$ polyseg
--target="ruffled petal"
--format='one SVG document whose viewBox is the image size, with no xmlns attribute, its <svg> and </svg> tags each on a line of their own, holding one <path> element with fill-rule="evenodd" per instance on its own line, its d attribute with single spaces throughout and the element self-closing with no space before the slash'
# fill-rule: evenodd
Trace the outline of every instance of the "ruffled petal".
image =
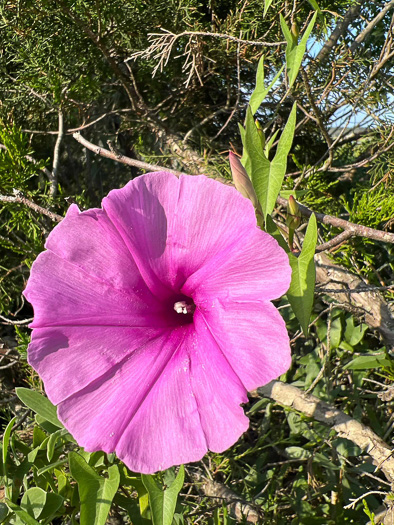
<svg viewBox="0 0 394 525">
<path fill-rule="evenodd" d="M 222 452 L 234 444 L 247 429 L 249 425 L 249 421 L 240 405 L 248 402 L 246 389 L 232 368 L 225 355 L 208 329 L 204 319 L 200 312 L 196 311 L 194 318 L 195 331 L 191 335 L 188 344 L 190 363 L 191 386 L 197 402 L 201 423 L 207 442 L 209 450 L 216 452 Z"/>
<path fill-rule="evenodd" d="M 280 247 L 275 239 L 259 229 L 254 228 L 246 241 L 240 240 L 236 249 L 225 257 L 221 254 L 211 260 L 188 278 L 181 291 L 186 295 L 193 297 L 196 304 L 204 304 L 214 298 L 219 298 L 224 302 L 239 301 L 269 301 L 278 298 L 288 290 L 291 278 L 291 269 L 286 252 Z"/>
<path fill-rule="evenodd" d="M 147 288 L 136 265 L 119 233 L 104 211 L 100 209 L 91 209 L 81 213 L 76 205 L 72 204 L 68 210 L 66 216 L 50 234 L 46 242 L 45 247 L 63 259 L 83 270 L 88 274 L 106 282 L 115 288 L 134 293 L 135 290 L 139 290 L 139 296 L 144 295 L 145 299 L 154 300 Z"/>
<path fill-rule="evenodd" d="M 29 326 L 33 328 L 53 326 L 81 325 L 110 326 L 168 326 L 169 320 L 168 314 L 173 317 L 172 313 L 156 300 L 146 300 L 146 287 L 136 288 L 132 291 L 125 292 L 114 288 L 106 282 L 87 273 L 82 269 L 56 255 L 50 251 L 45 251 L 39 255 L 33 265 L 30 277 L 24 295 L 34 308 L 34 322 Z"/>
<path fill-rule="evenodd" d="M 83 326 L 75 327 L 67 326 L 68 327 L 38 328 L 33 331 L 32 338 L 28 351 L 28 361 L 44 381 L 46 393 L 53 404 L 58 404 L 75 393 L 80 391 L 109 371 L 133 352 L 143 346 L 149 341 L 158 337 L 163 331 L 147 327 L 141 328 L 109 327 Z"/>
<path fill-rule="evenodd" d="M 248 401 L 246 391 L 206 327 L 201 317 L 197 322 L 197 330 L 191 325 L 180 328 L 151 341 L 132 354 L 86 388 L 67 399 L 59 405 L 59 417 L 81 446 L 89 451 L 102 450 L 109 452 L 115 451 L 131 470 L 148 473 L 168 468 L 173 465 L 196 461 L 202 458 L 209 448 L 220 453 L 233 444 L 248 427 L 248 421 L 240 404 Z"/>
<path fill-rule="evenodd" d="M 272 303 L 268 302 L 223 302 L 214 299 L 206 309 L 199 308 L 207 328 L 211 333 L 231 367 L 240 379 L 245 388 L 249 391 L 266 384 L 275 379 L 288 370 L 291 364 L 291 355 L 289 339 L 285 323 L 281 316 Z"/>
<path fill-rule="evenodd" d="M 103 207 L 121 234 L 131 253 L 144 279 L 155 294 L 164 298 L 169 291 L 181 287 L 189 276 L 213 259 L 216 264 L 222 264 L 235 252 L 239 251 L 243 245 L 257 229 L 253 205 L 234 189 L 204 176 L 182 176 L 178 178 L 169 173 L 160 172 L 145 175 L 133 180 L 122 189 L 111 191 L 107 198 L 103 200 Z"/>
<path fill-rule="evenodd" d="M 146 344 L 90 386 L 61 403 L 58 412 L 59 417 L 80 445 L 89 451 L 102 450 L 109 452 L 116 450 L 117 454 L 131 470 L 147 473 L 165 469 L 173 465 L 198 460 L 206 453 L 207 447 L 205 437 L 201 427 L 197 404 L 192 392 L 190 383 L 188 359 L 183 350 L 183 344 L 189 328 L 183 327 Z"/>
</svg>

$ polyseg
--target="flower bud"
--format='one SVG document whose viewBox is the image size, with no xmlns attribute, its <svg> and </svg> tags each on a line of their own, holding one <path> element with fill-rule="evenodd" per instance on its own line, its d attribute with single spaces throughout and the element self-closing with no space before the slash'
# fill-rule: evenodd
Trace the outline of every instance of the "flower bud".
<svg viewBox="0 0 394 525">
<path fill-rule="evenodd" d="M 265 147 L 265 137 L 264 132 L 258 120 L 256 118 L 255 123 L 256 127 L 259 135 L 262 147 L 263 151 Z"/>
<path fill-rule="evenodd" d="M 230 166 L 235 187 L 242 195 L 250 200 L 255 208 L 257 209 L 261 208 L 259 202 L 251 181 L 247 173 L 240 160 L 233 152 L 229 152 L 229 156 Z"/>
<path fill-rule="evenodd" d="M 289 196 L 287 207 L 287 216 L 286 223 L 288 227 L 294 230 L 300 225 L 301 221 L 301 215 L 298 204 L 292 195 Z"/>
</svg>

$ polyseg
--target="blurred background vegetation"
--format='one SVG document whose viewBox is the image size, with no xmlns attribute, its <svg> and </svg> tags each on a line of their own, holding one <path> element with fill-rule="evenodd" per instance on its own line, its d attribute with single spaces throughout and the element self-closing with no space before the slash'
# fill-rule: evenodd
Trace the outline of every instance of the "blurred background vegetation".
<svg viewBox="0 0 394 525">
<path fill-rule="evenodd" d="M 51 516 L 34 516 L 39 523 L 78 523 L 79 505 L 66 463 L 38 472 L 62 458 L 73 442 L 59 439 L 54 455 L 46 454 L 46 439 L 54 429 L 31 426 L 31 413 L 22 407 L 14 394 L 14 387 L 32 385 L 40 389 L 40 381 L 25 362 L 32 310 L 21 295 L 32 263 L 56 221 L 23 203 L 24 198 L 62 217 L 72 201 L 83 209 L 100 206 L 101 199 L 113 188 L 120 187 L 143 171 L 105 158 L 86 149 L 72 136 L 77 131 L 93 144 L 128 157 L 189 173 L 229 178 L 228 150 L 243 153 L 237 124 L 242 123 L 255 80 L 258 61 L 264 55 L 264 71 L 267 84 L 285 63 L 286 46 L 279 19 L 282 14 L 296 42 L 317 10 L 317 21 L 309 38 L 301 72 L 290 88 L 283 72 L 255 115 L 269 139 L 284 126 L 294 101 L 297 105 L 297 126 L 284 188 L 300 191 L 300 201 L 312 209 L 384 231 L 394 232 L 394 41 L 394 1 L 270 0 L 154 0 L 0 0 L 0 327 L 1 421 L 3 429 L 16 413 L 18 429 L 13 435 L 12 464 L 15 471 L 14 504 L 33 485 L 62 496 L 61 504 Z M 246 518 L 234 518 L 227 496 L 206 497 L 201 488 L 203 477 L 224 485 L 257 509 L 258 523 L 295 524 L 373 523 L 386 495 L 386 510 L 391 504 L 391 486 L 359 448 L 322 425 L 256 394 L 246 408 L 251 418 L 251 429 L 225 455 L 209 454 L 200 464 L 186 469 L 186 481 L 177 509 L 177 523 L 222 523 L 247 522 Z M 392 400 L 380 394 L 389 390 L 394 374 L 390 344 L 365 319 L 362 311 L 340 303 L 328 293 L 317 293 L 309 338 L 304 337 L 285 300 L 280 305 L 293 341 L 294 365 L 285 380 L 335 405 L 370 427 L 391 444 L 394 419 Z M 380 287 L 380 299 L 391 312 L 393 303 L 393 245 L 355 236 L 328 253 L 335 263 L 361 277 L 369 285 Z M 110 511 L 113 523 L 147 523 L 138 511 L 139 504 L 124 473 L 123 488 Z M 85 459 L 97 472 L 104 473 L 114 458 L 86 454 Z M 341 230 L 320 225 L 319 238 L 322 243 Z M 13 513 L 3 517 L 6 523 L 26 523 Z M 38 447 L 39 465 L 27 455 Z M 372 492 L 349 507 L 350 501 Z"/>
</svg>

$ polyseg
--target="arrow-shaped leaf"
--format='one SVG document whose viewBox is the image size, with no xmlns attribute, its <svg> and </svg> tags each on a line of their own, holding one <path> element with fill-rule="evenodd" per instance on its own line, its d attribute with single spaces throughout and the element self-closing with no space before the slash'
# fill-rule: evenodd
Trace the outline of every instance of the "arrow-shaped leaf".
<svg viewBox="0 0 394 525">
<path fill-rule="evenodd" d="M 77 452 L 69 452 L 69 463 L 72 476 L 77 481 L 80 500 L 80 525 L 105 525 L 112 502 L 119 486 L 120 478 L 119 470 L 117 465 L 111 465 L 108 469 L 108 478 L 100 477 Z"/>
<path fill-rule="evenodd" d="M 300 255 L 296 258 L 293 254 L 289 253 L 289 259 L 292 270 L 292 277 L 290 287 L 287 293 L 287 296 L 294 312 L 301 325 L 304 334 L 307 335 L 309 322 L 313 306 L 314 292 L 316 274 L 314 261 L 314 257 L 317 240 L 317 225 L 315 215 L 312 214 L 309 221 Z"/>
<path fill-rule="evenodd" d="M 46 397 L 35 391 L 27 388 L 20 387 L 16 389 L 16 393 L 18 397 L 25 405 L 36 413 L 43 417 L 48 421 L 54 425 L 59 428 L 63 428 L 62 423 L 58 420 L 57 416 L 57 412 L 56 408 Z"/>
<path fill-rule="evenodd" d="M 260 60 L 258 66 L 256 77 L 256 86 L 251 96 L 249 103 L 253 116 L 273 86 L 276 82 L 283 71 L 284 67 L 281 68 L 269 85 L 265 88 L 264 81 L 264 54 Z"/>
<path fill-rule="evenodd" d="M 265 155 L 259 134 L 253 119 L 253 117 L 250 107 L 248 107 L 246 118 L 246 125 L 243 139 L 244 149 L 246 153 L 246 158 L 242 157 L 242 161 L 250 177 L 263 211 L 265 217 L 270 214 L 274 208 L 278 194 L 281 188 L 286 171 L 287 165 L 287 159 L 292 143 L 294 134 L 296 119 L 296 104 L 294 104 L 286 125 L 279 140 L 275 156 L 271 163 Z"/>
<path fill-rule="evenodd" d="M 289 83 L 289 87 L 291 87 L 295 81 L 299 71 L 306 49 L 307 41 L 314 26 L 317 15 L 317 11 L 312 18 L 298 45 L 296 37 L 292 35 L 292 34 L 286 23 L 285 19 L 280 15 L 281 28 L 287 42 L 286 55 L 286 66 Z"/>
<path fill-rule="evenodd" d="M 157 482 L 154 476 L 142 474 L 141 478 L 149 494 L 149 499 L 152 516 L 153 525 L 171 525 L 172 523 L 175 511 L 178 494 L 182 488 L 184 480 L 184 468 L 182 464 L 174 481 L 169 488 L 165 488 Z"/>
</svg>

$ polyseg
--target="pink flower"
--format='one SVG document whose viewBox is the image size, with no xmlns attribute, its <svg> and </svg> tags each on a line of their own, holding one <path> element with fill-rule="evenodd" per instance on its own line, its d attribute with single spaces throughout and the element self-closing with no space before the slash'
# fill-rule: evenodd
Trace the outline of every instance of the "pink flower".
<svg viewBox="0 0 394 525">
<path fill-rule="evenodd" d="M 270 301 L 285 293 L 289 285 L 291 272 L 287 256 L 272 237 L 257 228 L 253 205 L 234 189 L 202 176 L 181 176 L 179 180 L 169 172 L 145 174 L 120 189 L 111 191 L 103 201 L 103 208 L 80 212 L 76 205 L 71 206 L 65 218 L 50 234 L 44 251 L 34 263 L 25 293 L 35 310 L 32 338 L 28 353 L 30 363 L 43 379 L 48 397 L 58 408 L 59 418 L 81 446 L 90 451 L 115 452 L 132 471 L 151 473 L 178 464 L 200 460 L 208 449 L 219 453 L 231 446 L 248 427 L 248 420 L 240 405 L 247 402 L 247 391 L 267 383 L 287 370 L 291 362 L 289 343 L 284 321 Z"/>
</svg>

